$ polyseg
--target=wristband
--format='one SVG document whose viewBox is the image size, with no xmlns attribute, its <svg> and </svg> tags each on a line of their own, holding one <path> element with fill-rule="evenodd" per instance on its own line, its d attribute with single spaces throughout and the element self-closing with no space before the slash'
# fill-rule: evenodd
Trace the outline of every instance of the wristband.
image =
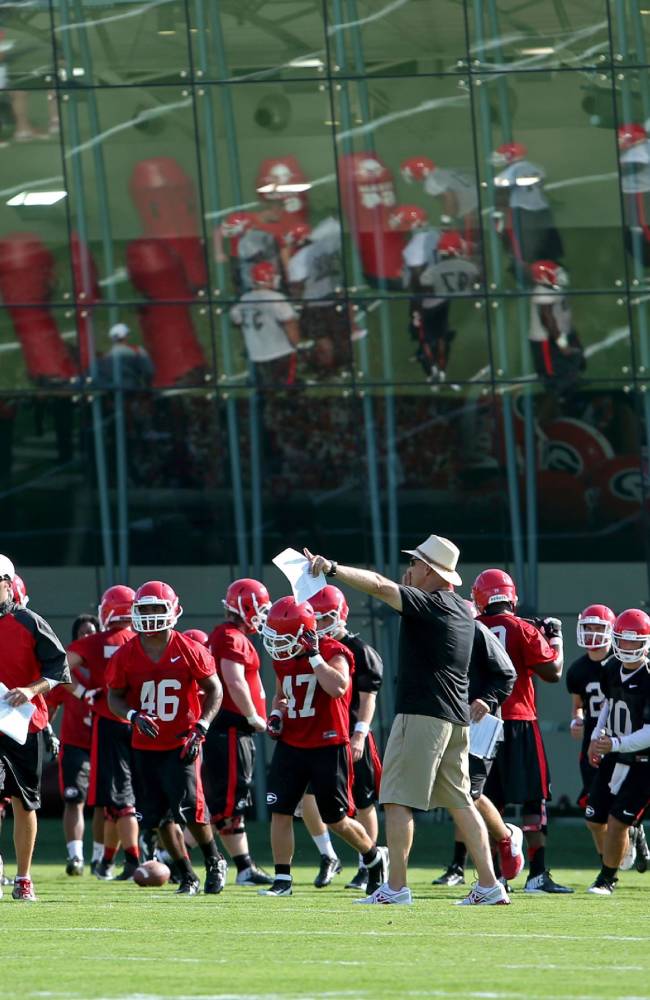
<svg viewBox="0 0 650 1000">
<path fill-rule="evenodd" d="M 261 716 L 259 716 L 257 712 L 253 712 L 252 714 L 246 717 L 247 723 L 252 726 L 259 721 L 264 721 Z"/>
<path fill-rule="evenodd" d="M 355 724 L 353 732 L 356 733 L 362 733 L 365 737 L 368 733 L 370 728 L 368 722 L 359 721 Z"/>
<path fill-rule="evenodd" d="M 316 653 L 308 658 L 308 661 L 313 670 L 314 668 L 321 666 L 327 666 L 327 663 L 324 659 L 320 653 Z"/>
<path fill-rule="evenodd" d="M 576 717 L 571 720 L 570 727 L 571 729 L 580 728 L 584 728 L 584 720 L 578 717 Z"/>
<path fill-rule="evenodd" d="M 207 734 L 209 727 L 209 723 L 207 723 L 203 720 L 199 719 L 195 724 L 195 727 L 200 729 L 203 733 L 203 736 Z"/>
<path fill-rule="evenodd" d="M 326 578 L 331 578 L 337 576 L 338 562 L 331 560 L 330 563 L 330 569 L 325 574 Z"/>
<path fill-rule="evenodd" d="M 277 718 L 281 718 L 283 717 L 283 713 L 278 709 L 273 709 L 270 714 L 270 717 L 275 716 L 279 717 Z"/>
<path fill-rule="evenodd" d="M 134 716 L 138 714 L 136 709 L 132 709 L 127 712 L 126 720 L 130 723 L 134 722 L 133 721 Z"/>
<path fill-rule="evenodd" d="M 87 690 L 82 684 L 78 683 L 73 692 L 74 696 L 79 699 L 82 699 L 85 694 Z"/>
<path fill-rule="evenodd" d="M 611 752 L 616 752 L 620 749 L 621 741 L 618 737 L 614 736 L 610 737 L 612 744 L 612 748 Z"/>
</svg>

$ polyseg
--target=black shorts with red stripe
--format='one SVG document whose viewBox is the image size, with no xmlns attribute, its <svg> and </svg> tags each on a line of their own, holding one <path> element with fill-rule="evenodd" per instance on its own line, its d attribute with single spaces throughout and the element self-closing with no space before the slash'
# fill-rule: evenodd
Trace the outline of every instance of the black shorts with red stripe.
<svg viewBox="0 0 650 1000">
<path fill-rule="evenodd" d="M 201 758 L 189 762 L 181 757 L 182 747 L 161 751 L 133 749 L 137 793 L 137 809 L 142 818 L 141 825 L 144 829 L 156 828 L 164 821 L 169 822 L 170 815 L 175 822 L 184 825 L 195 823 L 204 824 L 209 822 L 201 775 Z"/>
<path fill-rule="evenodd" d="M 292 816 L 309 785 L 314 796 L 323 822 L 327 824 L 336 823 L 348 815 L 354 815 L 355 808 L 352 796 L 352 762 L 349 744 L 310 748 L 295 747 L 280 741 L 275 747 L 267 783 L 267 802 L 272 812 Z"/>
<path fill-rule="evenodd" d="M 650 801 L 650 763 L 647 754 L 639 756 L 640 760 L 629 765 L 629 769 L 616 794 L 611 791 L 610 784 L 617 761 L 617 754 L 611 754 L 606 756 L 596 771 L 589 794 L 585 814 L 587 821 L 599 824 L 606 824 L 610 815 L 625 825 L 632 826 L 643 814 Z"/>
<path fill-rule="evenodd" d="M 220 829 L 233 817 L 243 815 L 252 803 L 252 790 L 256 750 L 254 739 L 251 735 L 241 732 L 234 726 L 230 726 L 223 730 L 216 730 L 213 725 L 208 732 L 203 749 L 203 763 L 202 774 L 207 802 L 212 822 Z"/>
<path fill-rule="evenodd" d="M 62 744 L 58 759 L 58 770 L 60 794 L 65 803 L 85 803 L 88 794 L 90 773 L 90 750 L 68 744 Z"/>
<path fill-rule="evenodd" d="M 378 800 L 382 769 L 381 761 L 373 734 L 369 732 L 366 738 L 362 757 L 353 764 L 353 800 L 357 809 L 366 809 Z"/>
<path fill-rule="evenodd" d="M 504 737 L 485 786 L 485 793 L 499 809 L 508 804 L 536 803 L 551 800 L 550 777 L 547 758 L 537 720 L 504 720 Z"/>
<path fill-rule="evenodd" d="M 40 792 L 43 750 L 41 732 L 28 733 L 24 746 L 18 743 L 4 733 L 0 733 L 0 797 L 9 796 L 19 798 L 26 812 L 40 809 Z"/>
<path fill-rule="evenodd" d="M 126 809 L 135 805 L 135 796 L 133 780 L 133 753 L 131 745 L 131 726 L 102 716 L 94 716 L 91 746 L 90 780 L 88 796 L 88 804 L 118 810 Z"/>
</svg>

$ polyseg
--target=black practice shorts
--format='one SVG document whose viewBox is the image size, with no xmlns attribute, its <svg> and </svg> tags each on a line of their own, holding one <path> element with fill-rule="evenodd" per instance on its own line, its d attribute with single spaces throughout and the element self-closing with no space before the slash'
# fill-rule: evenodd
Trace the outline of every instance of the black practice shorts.
<svg viewBox="0 0 650 1000">
<path fill-rule="evenodd" d="M 378 800 L 382 770 L 382 766 L 373 734 L 369 732 L 365 740 L 363 754 L 359 761 L 353 763 L 353 800 L 357 809 L 365 809 Z"/>
<path fill-rule="evenodd" d="M 11 796 L 20 799 L 25 810 L 32 811 L 40 808 L 40 788 L 42 768 L 42 738 L 40 733 L 28 733 L 26 743 L 22 746 L 5 734 L 0 733 L 0 797 Z"/>
<path fill-rule="evenodd" d="M 485 794 L 500 809 L 509 804 L 536 803 L 551 800 L 549 768 L 539 726 L 537 721 L 505 720 L 504 725 L 504 739 L 500 746 L 488 779 L 485 786 Z"/>
<path fill-rule="evenodd" d="M 62 799 L 67 803 L 85 803 L 88 794 L 90 770 L 90 751 L 73 745 L 62 744 L 58 759 L 59 788 Z"/>
<path fill-rule="evenodd" d="M 615 755 L 607 755 L 596 771 L 589 794 L 584 816 L 588 821 L 599 824 L 606 824 L 609 814 L 624 824 L 631 826 L 642 816 L 650 800 L 650 763 L 646 762 L 632 764 L 620 788 L 616 794 L 611 791 L 609 784 L 617 761 Z"/>
<path fill-rule="evenodd" d="M 133 781 L 133 768 L 130 725 L 99 716 L 94 716 L 91 749 L 90 782 L 88 800 L 89 806 L 101 806 L 118 810 L 135 806 L 135 797 Z"/>
<path fill-rule="evenodd" d="M 470 754 L 469 759 L 470 793 L 473 801 L 477 801 L 482 795 L 494 761 L 493 759 L 486 759 Z"/>
<path fill-rule="evenodd" d="M 577 801 L 578 806 L 582 809 L 586 809 L 589 794 L 598 769 L 592 766 L 589 762 L 587 748 L 581 752 L 579 762 L 580 770 L 582 781 L 582 789 Z"/>
<path fill-rule="evenodd" d="M 181 759 L 181 748 L 159 751 L 133 750 L 133 755 L 138 789 L 137 809 L 141 817 L 141 824 L 144 829 L 155 828 L 172 818 L 176 822 L 183 825 L 194 823 L 204 824 L 209 821 L 201 777 L 201 757 L 192 762 Z"/>
<path fill-rule="evenodd" d="M 335 823 L 348 815 L 353 815 L 355 810 L 351 792 L 352 763 L 348 744 L 305 749 L 291 746 L 283 742 L 278 742 L 274 751 L 267 783 L 267 802 L 272 812 L 292 816 L 309 785 L 314 796 L 323 822 L 327 824 Z"/>
<path fill-rule="evenodd" d="M 212 822 L 220 830 L 231 817 L 243 815 L 252 803 L 251 791 L 253 783 L 255 756 L 255 744 L 253 736 L 239 731 L 233 726 L 224 731 L 218 731 L 212 727 L 208 732 L 203 748 L 203 762 L 202 775 L 206 798 Z"/>
</svg>

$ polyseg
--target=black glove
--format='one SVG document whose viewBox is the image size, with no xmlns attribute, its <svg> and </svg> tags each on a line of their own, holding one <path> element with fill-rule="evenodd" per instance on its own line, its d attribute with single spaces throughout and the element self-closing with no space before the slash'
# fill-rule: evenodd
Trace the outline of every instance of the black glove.
<svg viewBox="0 0 650 1000">
<path fill-rule="evenodd" d="M 201 746 L 205 740 L 207 729 L 198 721 L 184 736 L 184 741 L 180 757 L 190 762 L 194 762 L 198 757 L 200 752 Z"/>
<path fill-rule="evenodd" d="M 141 712 L 136 712 L 131 719 L 131 725 L 141 733 L 151 739 L 155 739 L 159 733 L 159 727 L 154 717 Z"/>
<path fill-rule="evenodd" d="M 562 623 L 560 619 L 553 617 L 547 617 L 542 620 L 540 628 L 547 639 L 558 638 L 562 638 Z"/>
<path fill-rule="evenodd" d="M 49 722 L 43 729 L 43 738 L 46 751 L 51 755 L 51 759 L 54 760 L 59 756 L 60 748 L 60 741 L 54 732 Z"/>
<path fill-rule="evenodd" d="M 305 655 L 310 656 L 317 655 L 319 647 L 318 642 L 318 636 L 315 630 L 308 629 L 303 631 L 298 641 L 302 647 Z"/>
<path fill-rule="evenodd" d="M 271 713 L 267 719 L 266 728 L 267 734 L 274 740 L 279 740 L 283 727 L 283 717 L 277 714 Z"/>
</svg>

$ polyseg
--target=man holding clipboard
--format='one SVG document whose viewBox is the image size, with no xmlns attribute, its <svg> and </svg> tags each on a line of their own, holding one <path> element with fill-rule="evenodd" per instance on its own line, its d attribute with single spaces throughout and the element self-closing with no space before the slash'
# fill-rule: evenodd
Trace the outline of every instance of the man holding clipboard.
<svg viewBox="0 0 650 1000">
<path fill-rule="evenodd" d="M 14 816 L 14 840 L 17 869 L 12 896 L 19 900 L 36 900 L 30 873 L 37 828 L 36 811 L 40 806 L 40 787 L 42 760 L 41 731 L 48 722 L 48 712 L 43 696 L 57 684 L 70 682 L 70 674 L 63 646 L 47 622 L 34 612 L 15 604 L 13 596 L 14 565 L 6 556 L 0 554 L 0 692 L 0 796 L 10 794 Z M 32 709 L 31 716 L 27 716 L 25 705 Z"/>
</svg>

